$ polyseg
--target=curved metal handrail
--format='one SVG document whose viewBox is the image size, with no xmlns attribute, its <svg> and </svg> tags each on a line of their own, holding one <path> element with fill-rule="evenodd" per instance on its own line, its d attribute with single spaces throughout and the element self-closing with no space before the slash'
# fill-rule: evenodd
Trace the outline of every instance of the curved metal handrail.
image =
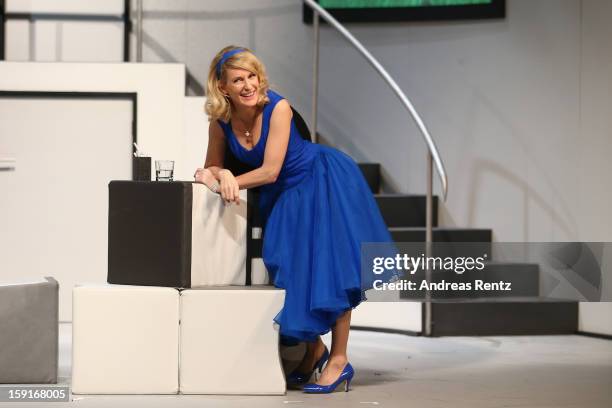
<svg viewBox="0 0 612 408">
<path fill-rule="evenodd" d="M 358 40 L 341 24 L 328 12 L 313 0 L 303 0 L 306 5 L 312 9 L 347 39 L 365 58 L 375 69 L 390 87 L 408 111 L 418 127 L 431 155 L 441 182 L 444 200 L 446 199 L 448 187 L 446 172 L 435 143 L 423 121 L 411 102 L 388 72 L 384 68 Z M 316 132 L 316 127 L 312 132 Z"/>
</svg>

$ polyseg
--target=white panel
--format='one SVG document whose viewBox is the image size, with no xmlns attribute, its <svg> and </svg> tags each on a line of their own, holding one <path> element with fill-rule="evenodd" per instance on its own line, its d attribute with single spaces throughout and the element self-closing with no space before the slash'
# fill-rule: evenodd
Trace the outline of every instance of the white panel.
<svg viewBox="0 0 612 408">
<path fill-rule="evenodd" d="M 82 0 L 6 0 L 6 12 L 13 12 L 51 13 L 94 14 L 102 14 L 121 15 L 123 12 L 124 4 L 123 0 L 84 1 Z"/>
<path fill-rule="evenodd" d="M 608 335 L 612 336 L 612 303 L 608 302 L 600 303 L 589 303 L 581 302 L 579 305 L 579 326 L 578 330 L 581 331 L 592 333 Z"/>
<path fill-rule="evenodd" d="M 262 258 L 253 258 L 251 261 L 251 279 L 252 285 L 265 285 L 269 284 L 269 275 Z"/>
<path fill-rule="evenodd" d="M 181 292 L 181 322 L 180 385 L 181 393 L 192 394 L 285 394 L 285 382 L 279 354 L 279 328 L 272 320 L 282 308 L 285 294 L 283 290 L 264 288 L 248 288 L 231 287 L 210 289 L 189 289 Z"/>
<path fill-rule="evenodd" d="M 191 287 L 197 287 L 211 285 L 245 285 L 246 275 L 246 241 L 247 237 L 246 206 L 246 190 L 240 191 L 241 201 L 240 205 L 232 204 L 226 205 L 218 194 L 212 193 L 206 186 L 193 183 L 192 221 Z"/>
<path fill-rule="evenodd" d="M 56 23 L 61 27 L 61 49 L 60 61 L 78 61 L 82 62 L 87 61 L 101 62 L 112 61 L 116 62 L 123 60 L 123 23 L 113 22 L 85 22 L 65 21 Z"/>
<path fill-rule="evenodd" d="M 73 294 L 74 309 L 73 313 L 72 368 L 72 392 L 76 394 L 174 394 L 178 392 L 179 316 L 179 295 L 177 290 L 170 288 L 145 287 L 122 285 L 92 285 L 75 288 Z"/>
<path fill-rule="evenodd" d="M 130 100 L 104 100 L 47 98 L 41 99 L 0 97 L 0 155 L 16 158 L 14 171 L 0 171 L 0 189 L 2 196 L 0 203 L 0 268 L 3 281 L 28 277 L 52 276 L 60 282 L 60 320 L 70 319 L 70 292 L 73 285 L 83 279 L 102 282 L 106 281 L 107 265 L 107 235 L 108 181 L 116 179 L 127 179 L 131 178 L 132 105 Z"/>
<path fill-rule="evenodd" d="M 184 104 L 185 137 L 182 156 L 187 168 L 195 169 L 204 167 L 208 142 L 208 133 L 209 123 L 208 118 L 204 111 L 204 106 L 206 99 L 203 97 L 186 97 Z"/>
<path fill-rule="evenodd" d="M 61 23 L 56 21 L 43 21 L 45 20 L 32 23 L 31 28 L 33 31 L 34 43 L 31 49 L 31 59 L 34 61 L 61 61 L 61 41 L 59 41 L 61 34 Z"/>
<path fill-rule="evenodd" d="M 31 23 L 27 20 L 9 20 L 7 24 L 6 47 L 6 61 L 56 61 L 95 62 L 117 62 L 123 60 L 123 23 L 115 22 L 75 21 L 56 21 L 38 20 Z"/>
<path fill-rule="evenodd" d="M 421 318 L 422 314 L 421 309 L 423 304 L 416 302 L 382 302 L 366 301 L 359 305 L 353 312 L 351 316 L 351 325 L 356 326 L 401 330 L 420 333 L 422 328 Z"/>
<path fill-rule="evenodd" d="M 28 20 L 7 20 L 5 28 L 5 60 L 10 61 L 26 61 L 30 60 L 30 24 Z"/>
</svg>

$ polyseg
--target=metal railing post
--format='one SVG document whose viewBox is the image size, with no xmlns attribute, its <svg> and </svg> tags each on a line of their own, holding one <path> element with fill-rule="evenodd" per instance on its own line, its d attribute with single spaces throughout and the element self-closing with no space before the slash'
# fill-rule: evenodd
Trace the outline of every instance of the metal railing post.
<svg viewBox="0 0 612 408">
<path fill-rule="evenodd" d="M 315 10 L 313 10 L 313 30 L 314 28 L 313 71 L 312 107 L 311 124 L 312 132 L 311 139 L 314 143 L 318 143 L 317 125 L 318 113 L 318 94 L 319 60 L 319 44 L 320 24 L 319 13 Z"/>
<path fill-rule="evenodd" d="M 137 51 L 136 60 L 138 62 L 142 62 L 142 42 L 143 32 L 142 28 L 143 16 L 143 0 L 137 0 L 137 24 L 136 47 Z"/>
<path fill-rule="evenodd" d="M 426 164 L 426 224 L 425 247 L 425 256 L 428 260 L 432 254 L 433 232 L 433 158 L 431 153 L 428 149 Z M 424 304 L 425 310 L 424 334 L 427 336 L 432 336 L 432 314 L 431 293 L 427 290 Z M 431 270 L 427 267 L 425 272 L 427 283 L 431 282 Z"/>
<path fill-rule="evenodd" d="M 407 110 L 417 126 L 428 149 L 431 154 L 439 176 L 444 200 L 446 199 L 447 191 L 447 181 L 446 172 L 435 143 L 422 119 L 408 98 L 404 93 L 396 82 L 373 55 L 341 24 L 326 10 L 319 5 L 315 0 L 302 0 L 307 6 L 313 10 L 315 21 L 318 17 L 324 19 L 330 26 L 338 31 L 344 38 L 348 40 L 355 49 L 373 66 L 376 71 L 390 87 L 402 104 Z"/>
<path fill-rule="evenodd" d="M 131 9 L 131 0 L 124 0 L 124 6 L 123 21 L 124 25 L 123 32 L 123 62 L 130 62 L 130 34 L 132 30 Z"/>
</svg>

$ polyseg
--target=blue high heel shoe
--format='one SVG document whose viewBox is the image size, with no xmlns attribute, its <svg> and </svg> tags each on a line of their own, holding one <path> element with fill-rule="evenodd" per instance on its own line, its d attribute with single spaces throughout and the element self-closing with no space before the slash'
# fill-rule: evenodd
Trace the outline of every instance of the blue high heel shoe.
<svg viewBox="0 0 612 408">
<path fill-rule="evenodd" d="M 342 372 L 338 378 L 335 382 L 329 385 L 321 385 L 314 383 L 306 384 L 302 390 L 306 393 L 320 394 L 333 392 L 342 382 L 346 381 L 345 386 L 345 392 L 349 392 L 350 383 L 354 375 L 354 370 L 350 363 L 347 363 Z"/>
<path fill-rule="evenodd" d="M 321 358 L 316 362 L 314 367 L 312 371 L 308 373 L 301 373 L 294 371 L 287 376 L 286 380 L 288 385 L 297 386 L 306 384 L 310 379 L 314 372 L 316 380 L 316 370 L 320 374 L 322 370 L 324 365 L 329 358 L 329 352 L 326 346 L 324 352 Z"/>
</svg>

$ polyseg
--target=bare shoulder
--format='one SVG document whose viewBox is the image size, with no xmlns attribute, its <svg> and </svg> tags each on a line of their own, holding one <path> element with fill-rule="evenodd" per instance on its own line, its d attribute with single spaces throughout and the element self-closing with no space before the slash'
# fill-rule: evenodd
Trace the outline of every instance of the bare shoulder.
<svg viewBox="0 0 612 408">
<path fill-rule="evenodd" d="M 272 119 L 291 119 L 292 113 L 291 107 L 289 103 L 286 99 L 282 99 L 276 103 L 272 112 Z"/>
<path fill-rule="evenodd" d="M 224 134 L 223 130 L 217 120 L 211 120 L 209 124 L 209 136 L 219 138 L 224 138 Z"/>
</svg>

